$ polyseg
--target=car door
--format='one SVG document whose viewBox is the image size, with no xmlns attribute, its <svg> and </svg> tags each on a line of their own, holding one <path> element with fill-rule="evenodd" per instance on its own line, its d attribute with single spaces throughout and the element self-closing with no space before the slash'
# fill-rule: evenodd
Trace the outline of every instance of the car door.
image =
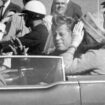
<svg viewBox="0 0 105 105">
<path fill-rule="evenodd" d="M 79 87 L 77 82 L 62 82 L 48 86 L 42 86 L 44 85 L 40 86 L 36 85 L 26 86 L 15 86 L 1 87 L 0 90 L 0 105 L 81 105 L 80 100 Z"/>
<path fill-rule="evenodd" d="M 82 105 L 105 105 L 105 75 L 99 75 L 95 76 L 79 76 L 77 77 L 79 82 L 80 88 L 81 97 L 81 101 Z"/>
<path fill-rule="evenodd" d="M 62 65 L 62 59 L 58 57 L 49 57 L 43 56 L 45 57 L 40 56 L 32 57 L 34 56 L 28 57 L 30 56 L 23 58 L 25 57 L 13 57 L 12 55 L 11 60 L 11 69 L 6 69 L 2 74 L 5 79 L 7 85 L 0 87 L 0 105 L 81 105 L 80 96 L 80 87 L 77 80 L 73 79 L 70 80 L 72 81 L 65 81 L 64 77 L 65 78 Z M 57 66 L 59 63 L 59 67 Z"/>
</svg>

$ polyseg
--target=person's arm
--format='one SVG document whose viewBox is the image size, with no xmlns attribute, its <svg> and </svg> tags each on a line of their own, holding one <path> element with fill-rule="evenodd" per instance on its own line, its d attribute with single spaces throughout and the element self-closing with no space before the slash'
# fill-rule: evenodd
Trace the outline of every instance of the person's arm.
<svg viewBox="0 0 105 105">
<path fill-rule="evenodd" d="M 27 47 L 33 47 L 33 46 L 37 46 L 40 43 L 40 36 L 35 37 L 37 33 L 38 34 L 36 31 L 35 33 L 32 32 L 32 33 L 27 34 L 24 36 L 19 38 L 20 42 L 22 43 L 22 45 Z M 11 46 L 15 46 L 13 45 L 12 40 L 8 40 L 8 41 L 2 41 L 0 44 L 1 45 L 1 49 L 3 49 L 4 52 L 9 52 L 12 51 L 11 47 L 10 47 L 10 44 Z M 34 34 L 34 37 L 33 37 Z M 15 39 L 14 42 L 15 42 Z M 35 37 L 35 38 L 34 37 Z"/>
<path fill-rule="evenodd" d="M 86 73 L 92 70 L 97 69 L 98 69 L 98 67 L 100 64 L 100 62 L 98 61 L 100 57 L 100 54 L 97 53 L 97 51 L 91 50 L 87 52 L 84 54 L 83 54 L 78 58 L 74 58 L 74 54 L 76 50 L 76 49 L 80 44 L 83 38 L 83 33 L 81 33 L 83 28 L 83 25 L 81 23 L 81 22 L 75 26 L 74 31 L 74 38 L 72 42 L 72 45 L 68 51 L 63 55 L 62 55 L 64 59 L 65 67 L 65 71 L 67 75 L 70 75 L 79 74 L 77 75 L 81 74 Z"/>
<path fill-rule="evenodd" d="M 29 48 L 26 48 L 26 47 L 22 45 L 21 41 L 17 38 L 14 40 L 12 40 L 0 43 L 0 47 L 1 53 L 14 52 L 11 54 L 16 55 L 27 55 L 27 52 Z"/>
<path fill-rule="evenodd" d="M 43 25 L 38 25 L 40 26 L 36 27 L 36 29 L 22 37 L 19 38 L 23 45 L 25 45 L 27 47 L 36 47 L 34 46 L 38 47 L 36 46 L 41 43 L 45 44 L 46 40 L 48 36 L 48 32 L 47 28 Z"/>
<path fill-rule="evenodd" d="M 23 46 L 31 48 L 29 47 L 37 47 L 37 45 L 42 44 L 43 44 L 43 47 L 45 43 L 48 35 L 48 32 L 45 26 L 41 25 L 40 26 L 36 28 L 37 29 L 29 33 L 24 36 L 19 38 L 19 39 Z M 9 52 L 11 49 L 9 45 L 13 45 L 14 44 L 10 42 L 12 41 L 5 41 L 0 43 L 2 49 L 6 51 L 4 52 Z"/>
<path fill-rule="evenodd" d="M 65 69 L 66 71 L 64 72 L 69 73 L 69 71 L 68 71 L 71 67 L 73 61 L 75 50 L 76 52 L 76 47 L 75 46 L 71 46 L 67 52 L 63 54 L 59 55 L 63 57 L 64 61 Z"/>
<path fill-rule="evenodd" d="M 82 74 L 90 71 L 94 69 L 97 69 L 97 65 L 98 65 L 96 61 L 97 61 L 97 53 L 95 53 L 95 52 L 91 50 L 91 51 L 86 52 L 86 53 L 81 55 L 79 58 L 75 58 L 72 60 L 72 64 L 69 69 L 66 69 L 66 74 L 71 74 L 69 75 L 76 74 Z"/>
<path fill-rule="evenodd" d="M 60 56 L 63 56 L 64 59 L 65 69 L 67 73 L 70 68 L 71 68 L 74 58 L 74 54 L 76 50 L 82 41 L 84 34 L 83 28 L 84 24 L 82 22 L 78 22 L 75 26 L 73 30 L 73 34 L 72 37 L 73 35 L 72 40 L 71 46 L 66 53 L 65 53 Z"/>
</svg>

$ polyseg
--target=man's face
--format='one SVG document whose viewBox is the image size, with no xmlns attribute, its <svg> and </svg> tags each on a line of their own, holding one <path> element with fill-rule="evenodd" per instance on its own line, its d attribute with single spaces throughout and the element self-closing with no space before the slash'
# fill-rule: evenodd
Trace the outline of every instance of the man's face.
<svg viewBox="0 0 105 105">
<path fill-rule="evenodd" d="M 67 6 L 67 0 L 55 0 L 55 12 L 58 14 L 64 14 L 65 11 Z"/>
<path fill-rule="evenodd" d="M 55 30 L 57 31 L 53 31 L 53 38 L 55 46 L 57 50 L 62 51 L 68 50 L 69 46 L 70 48 L 71 42 L 71 31 L 69 31 L 66 25 L 61 25 L 60 27 Z"/>
<path fill-rule="evenodd" d="M 25 14 L 27 15 L 24 15 L 25 24 L 27 27 L 31 27 L 33 22 L 33 21 L 29 16 L 29 14 Z"/>
</svg>

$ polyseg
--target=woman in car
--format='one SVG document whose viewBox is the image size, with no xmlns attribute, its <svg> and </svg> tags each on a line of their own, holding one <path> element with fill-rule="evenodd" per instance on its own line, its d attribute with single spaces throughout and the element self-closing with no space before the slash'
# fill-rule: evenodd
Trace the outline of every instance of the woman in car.
<svg viewBox="0 0 105 105">
<path fill-rule="evenodd" d="M 55 55 L 62 56 L 64 58 L 65 70 L 65 71 L 67 75 L 71 75 L 90 74 L 105 74 L 105 57 L 104 59 L 105 53 L 105 49 L 103 41 L 99 43 L 95 38 L 94 40 L 93 34 L 86 34 L 89 32 L 84 31 L 84 23 L 81 21 L 75 24 L 75 22 L 70 18 L 68 18 L 64 16 L 58 16 L 53 18 L 52 33 L 53 31 L 53 38 L 55 46 L 55 50 L 52 52 L 51 51 L 51 55 Z M 88 43 L 85 45 L 84 45 L 86 41 L 87 35 L 89 40 Z M 80 50 L 80 49 L 84 49 L 85 50 Z M 101 40 L 101 35 L 100 38 Z M 90 41 L 92 42 L 89 42 Z"/>
</svg>

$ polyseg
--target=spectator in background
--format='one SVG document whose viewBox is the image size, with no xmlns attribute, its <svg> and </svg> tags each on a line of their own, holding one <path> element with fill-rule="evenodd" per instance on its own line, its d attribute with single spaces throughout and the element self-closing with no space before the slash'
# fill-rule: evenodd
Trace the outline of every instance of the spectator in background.
<svg viewBox="0 0 105 105">
<path fill-rule="evenodd" d="M 21 12 L 21 8 L 17 5 L 12 3 L 11 0 L 2 0 L 3 4 L 0 8 L 1 8 L 0 11 L 1 15 L 0 13 L 0 20 L 1 20 L 7 16 L 9 11 L 10 13 L 11 11 L 15 13 L 17 12 Z"/>
<path fill-rule="evenodd" d="M 5 35 L 4 36 L 2 40 L 3 41 L 7 41 L 13 39 L 17 38 L 15 37 L 20 37 L 25 35 L 26 34 L 30 32 L 28 31 L 30 31 L 28 27 L 25 26 L 24 18 L 24 14 L 20 12 L 21 13 L 17 13 L 12 16 L 11 23 L 8 33 Z M 24 5 L 29 1 L 31 0 L 23 0 L 23 3 Z"/>
<path fill-rule="evenodd" d="M 11 19 L 11 16 L 17 12 L 21 12 L 21 8 L 17 5 L 12 3 L 11 0 L 2 0 L 2 4 L 3 4 L 0 8 L 0 24 L 5 26 L 5 30 L 4 28 L 5 32 L 4 34 L 1 33 L 0 34 L 2 34 L 1 36 L 2 36 L 7 33 L 8 33 L 10 27 L 11 21 L 10 23 Z M 1 30 L 2 30 L 2 29 L 1 28 Z M 1 39 L 0 38 L 0 40 L 1 40 Z"/>
<path fill-rule="evenodd" d="M 26 3 L 23 13 L 25 14 L 24 20 L 25 19 L 26 26 L 30 28 L 32 30 L 29 33 L 24 36 L 19 38 L 19 39 L 23 46 L 27 47 L 29 48 L 28 53 L 30 55 L 41 55 L 43 51 L 47 37 L 48 37 L 48 31 L 44 24 L 43 23 L 43 18 L 45 17 L 46 13 L 46 9 L 44 5 L 39 1 L 33 0 Z M 12 45 L 11 41 L 3 41 L 5 42 L 1 42 L 1 47 L 3 51 L 7 52 L 11 50 L 12 50 L 10 46 L 11 45 L 12 47 Z M 17 40 L 13 41 L 16 42 L 16 41 Z"/>
<path fill-rule="evenodd" d="M 74 18 L 76 18 L 76 19 L 81 17 L 82 15 L 81 7 L 75 3 L 70 0 L 53 0 L 53 3 L 51 9 L 51 13 L 52 15 L 57 14 L 59 14 Z"/>
</svg>

